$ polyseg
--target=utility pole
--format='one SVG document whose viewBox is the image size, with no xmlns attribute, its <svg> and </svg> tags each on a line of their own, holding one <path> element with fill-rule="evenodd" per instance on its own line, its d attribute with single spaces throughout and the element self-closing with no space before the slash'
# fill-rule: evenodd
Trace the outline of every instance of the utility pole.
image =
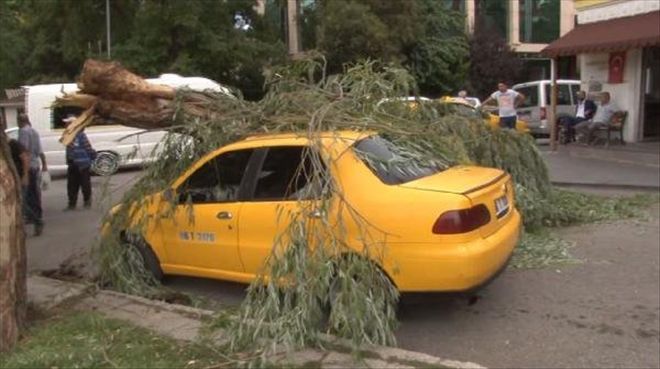
<svg viewBox="0 0 660 369">
<path fill-rule="evenodd" d="M 548 117 L 549 121 L 550 133 L 550 143 L 551 151 L 557 151 L 557 57 L 552 57 L 551 62 L 551 102 L 550 113 Z"/>
<path fill-rule="evenodd" d="M 110 0 L 106 0 L 106 32 L 107 40 L 106 38 L 107 46 L 107 55 L 108 59 L 111 59 L 111 35 L 110 14 Z"/>
<path fill-rule="evenodd" d="M 286 0 L 286 29 L 287 43 L 289 56 L 294 58 L 300 53 L 299 22 L 299 17 L 298 0 Z"/>
</svg>

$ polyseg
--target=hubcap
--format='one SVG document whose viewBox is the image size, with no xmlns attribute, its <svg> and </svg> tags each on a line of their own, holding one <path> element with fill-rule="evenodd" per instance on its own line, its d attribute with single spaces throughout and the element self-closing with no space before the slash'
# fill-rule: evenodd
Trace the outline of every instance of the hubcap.
<svg viewBox="0 0 660 369">
<path fill-rule="evenodd" d="M 116 172 L 118 168 L 118 159 L 116 155 L 111 153 L 99 153 L 93 164 L 93 168 L 94 172 L 102 176 L 107 176 L 112 174 Z"/>
</svg>

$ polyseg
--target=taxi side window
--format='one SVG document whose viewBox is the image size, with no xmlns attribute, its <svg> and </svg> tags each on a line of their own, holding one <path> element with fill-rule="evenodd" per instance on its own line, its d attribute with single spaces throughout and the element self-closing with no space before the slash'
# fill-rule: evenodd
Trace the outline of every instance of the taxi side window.
<svg viewBox="0 0 660 369">
<path fill-rule="evenodd" d="M 321 196 L 323 179 L 318 175 L 314 177 L 314 170 L 321 170 L 320 176 L 327 174 L 323 163 L 313 158 L 309 148 L 300 146 L 289 146 L 287 147 L 273 147 L 269 148 L 262 166 L 258 172 L 256 179 L 256 185 L 253 200 L 258 201 L 291 201 L 317 198 Z"/>
<path fill-rule="evenodd" d="M 206 203 L 229 202 L 237 200 L 242 180 L 247 166 L 253 150 L 249 149 L 229 152 L 221 154 L 207 162 L 190 176 L 179 188 L 179 202 L 184 203 Z"/>
</svg>

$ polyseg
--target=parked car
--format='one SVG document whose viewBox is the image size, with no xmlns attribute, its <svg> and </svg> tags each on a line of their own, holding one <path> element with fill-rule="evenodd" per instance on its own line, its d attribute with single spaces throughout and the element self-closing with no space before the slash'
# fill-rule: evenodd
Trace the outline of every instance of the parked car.
<svg viewBox="0 0 660 369">
<path fill-rule="evenodd" d="M 475 97 L 466 97 L 460 98 L 462 97 L 456 97 L 456 98 L 465 100 L 468 104 L 476 108 L 478 108 L 481 106 L 481 102 L 479 98 Z"/>
<path fill-rule="evenodd" d="M 551 104 L 550 100 L 551 80 L 542 80 L 513 85 L 515 86 L 511 87 L 525 96 L 525 100 L 518 106 L 517 111 L 519 119 L 526 121 L 532 134 L 536 137 L 547 137 L 550 133 L 550 124 L 547 119 L 548 111 Z M 557 80 L 557 119 L 574 114 L 575 105 L 577 104 L 576 98 L 576 94 L 580 89 L 580 80 Z"/>
<path fill-rule="evenodd" d="M 394 160 L 395 145 L 373 133 L 342 131 L 321 134 L 320 155 L 339 195 L 301 190 L 312 186 L 298 168 L 310 168 L 308 150 L 316 150 L 308 138 L 294 134 L 266 135 L 249 138 L 215 150 L 196 162 L 166 189 L 145 197 L 144 206 L 131 214 L 141 214 L 146 223 L 132 234 L 122 233 L 127 247 L 134 246 L 142 253 L 147 267 L 158 279 L 165 274 L 195 276 L 247 283 L 252 282 L 264 266 L 277 235 L 287 228 L 293 214 L 312 209 L 321 197 L 328 196 L 328 207 L 304 213 L 315 218 L 323 211 L 332 222 L 346 215 L 346 207 L 339 202 L 344 200 L 375 229 L 386 232 L 374 238 L 375 246 L 384 248 L 381 259 L 368 254 L 400 291 L 464 291 L 482 285 L 504 268 L 518 240 L 521 227 L 521 216 L 515 207 L 512 180 L 508 174 L 498 169 L 470 166 L 443 167 L 429 163 L 411 170 L 410 162 Z M 364 235 L 356 226 L 345 227 L 346 253 L 362 253 Z M 110 210 L 115 214 L 122 204 Z M 106 224 L 104 235 L 110 231 Z"/>
<path fill-rule="evenodd" d="M 75 93 L 78 89 L 77 85 L 72 83 L 60 83 L 43 85 L 25 86 L 25 111 L 29 118 L 33 128 L 37 130 L 41 138 L 42 147 L 48 163 L 49 172 L 66 172 L 65 147 L 58 141 L 64 129 L 63 119 L 69 114 L 79 115 L 83 109 L 72 107 L 52 107 L 57 97 L 61 97 L 65 93 Z M 154 158 L 154 149 L 159 141 L 164 137 L 165 131 L 148 131 L 119 125 L 89 126 L 85 131 L 91 143 L 98 154 L 92 168 L 99 175 L 109 175 L 113 173 L 120 167 L 138 165 L 148 162 Z M 198 77 L 183 77 L 173 74 L 165 74 L 156 79 L 146 79 L 150 83 L 167 85 L 173 87 L 187 87 L 194 90 L 211 90 L 222 93 L 230 94 L 228 89 L 209 79 Z M 12 122 L 8 122 L 10 130 L 14 128 Z"/>
<path fill-rule="evenodd" d="M 490 112 L 484 111 L 473 106 L 468 102 L 464 101 L 462 98 L 445 96 L 438 100 L 440 104 L 448 104 L 453 107 L 452 112 L 463 115 L 467 117 L 472 117 L 484 120 L 492 129 L 500 129 L 499 120 L 499 116 Z M 517 119 L 516 124 L 516 131 L 523 133 L 529 133 L 530 131 L 526 122 L 520 119 Z"/>
</svg>

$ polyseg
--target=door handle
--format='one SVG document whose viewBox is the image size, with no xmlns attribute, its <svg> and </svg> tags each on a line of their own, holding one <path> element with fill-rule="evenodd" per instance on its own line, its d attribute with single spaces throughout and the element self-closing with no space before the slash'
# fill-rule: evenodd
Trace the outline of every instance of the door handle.
<svg viewBox="0 0 660 369">
<path fill-rule="evenodd" d="M 324 214 L 324 212 L 323 211 L 319 209 L 316 209 L 314 210 L 307 215 L 311 218 L 322 218 Z"/>
<path fill-rule="evenodd" d="M 222 212 L 218 212 L 216 216 L 218 220 L 219 219 L 224 220 L 232 219 L 233 216 L 231 212 L 225 211 L 220 211 Z"/>
</svg>

